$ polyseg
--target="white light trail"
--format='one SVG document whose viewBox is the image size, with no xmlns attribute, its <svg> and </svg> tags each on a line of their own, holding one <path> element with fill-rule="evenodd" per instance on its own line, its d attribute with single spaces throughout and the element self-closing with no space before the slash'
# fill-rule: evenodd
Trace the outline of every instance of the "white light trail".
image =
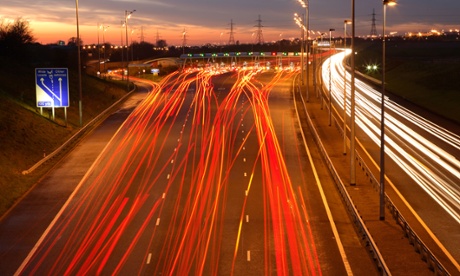
<svg viewBox="0 0 460 276">
<path fill-rule="evenodd" d="M 385 136 L 386 154 L 408 175 L 448 213 L 460 224 L 460 162 L 452 152 L 459 156 L 460 146 L 460 140 L 459 136 L 410 111 L 386 97 L 385 108 L 385 131 L 389 134 Z M 375 143 L 380 147 L 380 109 L 381 93 L 359 80 L 355 78 L 356 114 L 356 123 L 369 137 Z M 331 60 L 332 92 L 333 101 L 337 102 L 339 106 L 343 108 L 344 93 L 343 84 L 343 75 L 345 71 L 342 60 L 350 53 L 350 49 L 331 56 Z M 329 83 L 329 66 L 324 66 L 322 70 L 323 84 Z M 347 85 L 347 112 L 350 117 L 350 87 Z M 347 72 L 347 84 L 350 84 L 351 76 Z M 325 84 L 324 89 L 328 89 Z M 329 60 L 324 63 L 328 64 Z"/>
</svg>

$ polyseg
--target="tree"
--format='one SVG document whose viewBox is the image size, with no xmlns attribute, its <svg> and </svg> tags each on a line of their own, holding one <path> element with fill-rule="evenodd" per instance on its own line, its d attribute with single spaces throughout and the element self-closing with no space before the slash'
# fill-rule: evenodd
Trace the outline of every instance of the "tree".
<svg viewBox="0 0 460 276">
<path fill-rule="evenodd" d="M 161 39 L 156 42 L 156 47 L 159 48 L 166 48 L 167 46 L 166 40 Z"/>
<path fill-rule="evenodd" d="M 29 44 L 35 42 L 35 39 L 29 26 L 29 22 L 21 18 L 19 18 L 11 22 L 4 19 L 0 22 L 0 49 L 2 49 L 0 52 L 7 55 L 20 53 L 24 45 Z"/>
<path fill-rule="evenodd" d="M 67 45 L 70 46 L 77 46 L 77 37 L 72 37 L 68 39 L 68 41 Z M 83 45 L 83 42 L 80 37 L 80 45 Z"/>
</svg>

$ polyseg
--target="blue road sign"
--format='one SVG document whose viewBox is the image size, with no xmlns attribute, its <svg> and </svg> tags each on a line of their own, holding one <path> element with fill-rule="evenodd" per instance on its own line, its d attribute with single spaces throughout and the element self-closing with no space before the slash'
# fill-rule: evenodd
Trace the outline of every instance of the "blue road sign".
<svg viewBox="0 0 460 276">
<path fill-rule="evenodd" d="M 36 68 L 35 74 L 36 78 L 36 89 L 37 107 L 69 107 L 69 91 L 68 72 L 68 68 Z"/>
</svg>

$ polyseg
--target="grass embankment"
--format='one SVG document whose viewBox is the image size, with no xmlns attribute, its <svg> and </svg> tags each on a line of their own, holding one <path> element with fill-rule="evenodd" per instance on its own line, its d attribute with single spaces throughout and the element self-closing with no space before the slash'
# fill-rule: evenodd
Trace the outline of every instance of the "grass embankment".
<svg viewBox="0 0 460 276">
<path fill-rule="evenodd" d="M 458 109 L 460 102 L 460 41 L 441 41 L 435 42 L 405 41 L 401 40 L 395 41 L 386 41 L 386 90 L 402 98 L 425 109 L 459 124 L 460 124 L 460 113 Z M 358 54 L 357 63 L 361 71 L 377 79 L 381 79 L 381 73 L 379 70 L 375 71 L 369 71 L 365 69 L 367 64 L 378 64 L 379 69 L 381 66 L 382 41 L 374 41 L 363 45 L 362 49 Z"/>
<path fill-rule="evenodd" d="M 35 103 L 35 68 L 10 62 L 7 67 L 0 65 L 0 192 L 0 217 L 35 183 L 42 177 L 51 164 L 47 164 L 28 175 L 22 175 L 22 171 L 28 169 L 42 158 L 53 151 L 80 129 L 78 80 L 77 72 L 69 70 L 70 104 L 68 111 L 68 122 L 66 127 L 65 125 L 63 109 L 56 109 L 56 121 L 51 121 L 49 109 L 45 109 L 42 117 Z M 83 74 L 82 83 L 83 123 L 85 124 L 127 93 L 125 83 L 108 82 Z"/>
</svg>

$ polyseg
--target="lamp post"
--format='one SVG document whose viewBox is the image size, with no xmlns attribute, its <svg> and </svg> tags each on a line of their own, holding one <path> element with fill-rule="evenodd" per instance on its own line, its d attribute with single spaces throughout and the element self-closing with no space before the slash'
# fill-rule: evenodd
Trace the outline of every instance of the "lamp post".
<svg viewBox="0 0 460 276">
<path fill-rule="evenodd" d="M 127 91 L 129 91 L 129 62 L 128 55 L 129 57 L 128 40 L 128 20 L 131 16 L 136 10 L 129 11 L 125 10 L 125 31 L 127 50 L 127 63 L 126 67 L 127 77 Z"/>
<path fill-rule="evenodd" d="M 336 30 L 334 29 L 329 29 L 329 51 L 331 56 L 329 58 L 329 126 L 331 126 L 332 122 L 332 101 L 331 84 L 332 84 L 331 77 L 331 66 L 332 48 L 332 38 L 331 40 L 332 32 Z"/>
<path fill-rule="evenodd" d="M 306 65 L 306 100 L 308 103 L 309 97 L 309 47 L 308 39 L 309 35 L 309 0 L 303 1 L 305 0 L 298 0 L 298 1 L 305 10 L 305 21 L 306 47 L 306 54 L 307 58 Z M 303 69 L 303 63 L 304 61 L 302 59 L 302 71 Z M 303 48 L 303 40 L 302 42 L 302 50 Z M 303 83 L 303 78 L 302 81 Z"/>
<path fill-rule="evenodd" d="M 304 39 L 305 35 L 304 34 L 305 30 L 305 26 L 302 21 L 302 19 L 296 12 L 294 15 L 294 20 L 301 30 L 301 48 L 300 46 L 301 54 L 301 58 L 300 56 L 301 62 L 301 84 L 303 87 L 304 83 L 304 43 Z M 308 87 L 308 82 L 307 85 Z"/>
<path fill-rule="evenodd" d="M 384 115 L 385 109 L 384 111 L 385 97 L 385 67 L 386 51 L 385 40 L 386 12 L 386 5 L 391 6 L 396 5 L 396 0 L 383 0 L 383 25 L 382 48 L 382 81 L 381 104 L 381 137 L 380 144 L 381 142 L 380 151 L 380 220 L 385 220 L 385 212 L 384 208 L 385 202 L 384 203 L 385 195 L 385 178 L 384 180 L 385 174 L 385 144 L 384 140 L 385 132 L 385 126 L 384 121 L 385 117 Z"/>
<path fill-rule="evenodd" d="M 135 34 L 135 29 L 132 28 L 130 34 L 130 39 L 131 43 L 130 41 L 131 47 L 131 61 L 134 61 L 134 51 L 133 36 L 134 32 Z"/>
<path fill-rule="evenodd" d="M 81 65 L 81 49 L 80 51 L 81 44 L 80 40 L 79 23 L 78 2 L 78 0 L 75 1 L 76 5 L 76 15 L 77 35 L 77 45 L 78 65 L 78 79 L 79 99 L 79 108 L 80 126 L 83 126 L 82 111 L 82 86 Z"/>
<path fill-rule="evenodd" d="M 322 88 L 324 84 L 323 81 L 323 77 L 319 78 L 320 82 L 319 88 L 320 86 L 318 93 L 319 91 L 320 102 L 321 100 L 321 105 L 320 109 L 323 110 L 324 106 L 324 99 L 322 91 Z M 322 46 L 323 44 L 323 38 L 325 34 L 326 33 L 320 33 L 320 40 Z M 322 64 L 323 59 L 322 58 L 322 53 L 320 56 L 320 60 L 319 64 Z M 320 66 L 319 71 L 321 68 Z"/>
<path fill-rule="evenodd" d="M 346 69 L 344 71 L 344 94 L 343 113 L 343 124 L 344 122 L 343 131 L 343 155 L 346 155 L 346 137 L 347 139 L 346 130 L 346 125 L 347 127 L 346 118 Z M 346 28 L 347 24 L 351 24 L 351 20 L 344 20 L 344 52 L 346 56 L 346 39 L 347 35 Z M 346 59 L 343 60 L 345 61 L 344 68 L 346 68 L 346 63 Z"/>
<path fill-rule="evenodd" d="M 103 51 L 104 67 L 104 73 L 106 70 L 106 52 L 105 37 L 105 32 L 109 27 L 110 26 L 106 26 L 102 27 L 103 29 L 103 49 L 104 53 Z"/>
<path fill-rule="evenodd" d="M 121 44 L 119 45 L 121 45 L 120 49 L 121 51 L 122 67 L 123 68 L 124 68 L 124 50 L 123 33 L 123 29 L 125 25 L 125 21 L 121 21 L 121 42 L 120 40 Z M 124 73 L 123 71 L 124 69 L 122 69 L 122 80 L 124 80 Z"/>
<path fill-rule="evenodd" d="M 100 74 L 100 70 L 101 71 L 100 65 L 101 61 L 100 52 L 100 43 L 99 36 L 100 38 L 99 31 L 101 29 L 102 25 L 98 23 L 97 32 L 97 43 L 98 59 L 98 70 L 97 74 L 99 78 Z"/>
<path fill-rule="evenodd" d="M 351 49 L 351 59 L 350 63 L 351 69 L 351 89 L 350 93 L 351 101 L 351 107 L 350 114 L 351 112 L 350 123 L 350 186 L 356 186 L 356 173 L 355 150 L 355 45 L 354 41 L 355 35 L 355 0 L 352 0 L 352 26 Z"/>
<path fill-rule="evenodd" d="M 186 32 L 185 27 L 182 34 L 182 44 L 183 54 L 185 54 L 186 40 Z"/>
</svg>

